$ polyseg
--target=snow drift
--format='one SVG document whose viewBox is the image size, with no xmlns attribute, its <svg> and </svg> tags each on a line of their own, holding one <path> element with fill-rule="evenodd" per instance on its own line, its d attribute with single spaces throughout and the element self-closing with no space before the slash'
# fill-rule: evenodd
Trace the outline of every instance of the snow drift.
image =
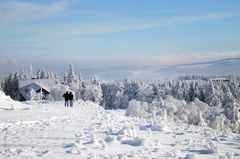
<svg viewBox="0 0 240 159">
<path fill-rule="evenodd" d="M 0 93 L 0 109 L 9 110 L 23 109 L 27 109 L 28 107 L 28 106 L 20 102 L 16 101 L 15 101 L 8 96 L 6 96 L 1 90 Z"/>
</svg>

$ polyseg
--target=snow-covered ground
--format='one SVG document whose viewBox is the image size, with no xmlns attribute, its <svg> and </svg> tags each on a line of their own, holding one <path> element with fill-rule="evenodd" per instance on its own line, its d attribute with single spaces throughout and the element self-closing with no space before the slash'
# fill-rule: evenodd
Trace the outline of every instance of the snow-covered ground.
<svg viewBox="0 0 240 159">
<path fill-rule="evenodd" d="M 240 135 L 231 133 L 218 132 L 209 128 L 185 124 L 178 122 L 174 122 L 163 114 L 150 116 L 142 118 L 136 117 L 126 116 L 126 110 L 105 110 L 97 104 L 91 102 L 77 101 L 72 108 L 65 108 L 61 102 L 35 102 L 22 103 L 16 102 L 5 96 L 0 92 L 0 159 L 11 158 L 22 158 L 26 159 L 39 158 L 53 158 L 64 159 L 68 158 L 111 159 L 124 159 L 128 158 L 137 159 L 149 159 L 168 158 L 189 159 L 194 158 L 225 159 L 240 158 Z"/>
</svg>

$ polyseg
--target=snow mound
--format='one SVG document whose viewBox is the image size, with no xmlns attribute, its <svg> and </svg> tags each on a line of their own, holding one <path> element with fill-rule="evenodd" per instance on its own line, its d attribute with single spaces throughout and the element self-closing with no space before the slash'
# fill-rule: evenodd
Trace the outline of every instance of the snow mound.
<svg viewBox="0 0 240 159">
<path fill-rule="evenodd" d="M 144 145 L 142 146 L 146 145 L 143 143 L 145 143 L 145 139 L 139 137 L 136 137 L 132 138 L 128 140 L 124 140 L 120 143 L 125 144 L 127 144 L 133 146 L 137 146 Z"/>
<path fill-rule="evenodd" d="M 1 90 L 0 93 L 0 109 L 7 110 L 12 110 L 23 109 L 27 109 L 30 108 L 26 105 L 19 102 L 15 101 L 8 96 L 6 96 Z"/>
</svg>

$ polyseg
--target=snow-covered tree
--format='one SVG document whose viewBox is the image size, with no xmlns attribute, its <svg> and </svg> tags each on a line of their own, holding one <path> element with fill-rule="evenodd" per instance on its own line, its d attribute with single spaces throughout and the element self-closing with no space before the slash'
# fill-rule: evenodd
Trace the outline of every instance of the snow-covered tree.
<svg viewBox="0 0 240 159">
<path fill-rule="evenodd" d="M 33 68 L 32 65 L 30 65 L 29 70 L 30 78 L 34 78 Z"/>
<path fill-rule="evenodd" d="M 80 83 L 81 81 L 82 83 L 83 79 L 82 74 L 80 72 L 78 78 Z"/>
<path fill-rule="evenodd" d="M 182 87 L 181 87 L 183 91 L 183 95 L 184 99 L 186 102 L 190 102 L 191 101 L 189 91 L 190 91 L 190 87 L 189 83 L 185 82 L 182 82 Z"/>
<path fill-rule="evenodd" d="M 40 79 L 48 79 L 48 71 L 46 69 L 42 68 L 41 70 L 41 74 Z"/>
<path fill-rule="evenodd" d="M 28 77 L 24 75 L 23 72 L 19 75 L 18 73 L 13 74 L 15 75 L 11 74 L 6 78 L 5 79 L 3 85 L 2 83 L 4 93 L 7 95 L 9 95 L 12 99 L 17 100 L 19 100 L 20 99 L 19 94 L 19 86 L 18 84 L 19 80 L 23 79 L 21 78 L 26 78 Z"/>
<path fill-rule="evenodd" d="M 100 84 L 100 80 L 98 76 L 96 75 L 95 75 L 91 77 L 90 83 L 93 84 Z"/>
<path fill-rule="evenodd" d="M 232 121 L 232 122 L 236 122 L 238 119 L 239 121 L 238 116 L 238 110 L 240 110 L 240 106 L 238 102 L 234 97 L 230 91 L 229 88 L 225 94 L 224 99 L 222 103 L 222 105 L 224 109 L 225 113 L 224 113 L 226 117 Z"/>
<path fill-rule="evenodd" d="M 1 80 L 0 81 L 0 90 L 3 91 L 4 82 Z"/>
<path fill-rule="evenodd" d="M 184 91 L 182 87 L 182 82 L 180 81 L 178 81 L 176 85 L 173 89 L 173 97 L 177 99 L 182 100 L 184 99 L 184 94 L 183 96 Z"/>
<path fill-rule="evenodd" d="M 77 75 L 75 75 L 74 67 L 72 63 L 71 63 L 69 67 L 69 71 L 68 74 L 64 75 L 64 83 L 66 83 L 69 87 L 69 89 L 73 91 L 75 94 L 76 92 L 75 97 L 76 99 L 80 99 L 81 98 L 79 94 L 79 92 L 82 92 L 80 91 L 79 91 L 81 87 L 81 84 L 79 80 Z"/>
<path fill-rule="evenodd" d="M 20 98 L 19 93 L 19 85 L 18 81 L 19 83 L 19 78 L 18 73 L 15 73 L 14 77 L 13 78 L 13 85 L 12 83 L 13 87 L 12 91 L 10 95 L 12 99 L 17 100 L 21 99 Z"/>
<path fill-rule="evenodd" d="M 205 102 L 207 103 L 211 106 L 221 106 L 221 102 L 220 98 L 221 94 L 220 95 L 219 91 L 215 85 L 216 84 L 214 84 L 211 82 L 210 82 L 206 89 L 205 98 Z"/>
<path fill-rule="evenodd" d="M 21 80 L 25 80 L 29 79 L 29 75 L 26 73 L 24 72 L 26 71 L 23 71 L 19 74 L 18 79 Z"/>
<path fill-rule="evenodd" d="M 232 77 L 230 83 L 229 84 L 229 88 L 233 96 L 238 100 L 240 100 L 240 81 L 238 81 L 236 77 Z"/>
<path fill-rule="evenodd" d="M 154 94 L 153 89 L 153 88 L 152 84 L 146 82 L 142 82 L 139 86 L 139 87 L 138 93 L 136 99 L 139 101 L 151 103 L 156 97 Z"/>
<path fill-rule="evenodd" d="M 86 101 L 87 100 L 92 101 L 96 103 L 100 103 L 102 99 L 102 90 L 100 85 L 85 84 L 82 91 L 81 96 L 82 94 L 82 99 Z"/>
<path fill-rule="evenodd" d="M 102 84 L 101 87 L 103 94 L 103 99 L 101 103 L 105 108 L 110 109 L 116 109 L 120 107 L 121 103 L 121 99 L 119 98 L 121 98 L 119 95 L 117 100 L 116 98 L 116 94 L 119 90 L 118 86 L 114 84 Z M 121 95 L 122 97 L 122 94 Z"/>
<path fill-rule="evenodd" d="M 67 75 L 67 83 L 70 84 L 75 82 L 76 84 L 78 81 L 78 79 L 76 75 L 75 74 L 74 68 L 72 62 L 69 67 L 69 71 Z"/>
<path fill-rule="evenodd" d="M 128 96 L 129 101 L 133 99 L 136 99 L 139 92 L 139 86 L 137 82 L 129 82 L 128 84 L 128 82 L 124 84 L 124 89 L 123 94 L 127 96 Z"/>
<path fill-rule="evenodd" d="M 69 83 L 67 81 L 67 73 L 64 73 L 63 79 L 62 79 L 64 84 L 65 84 Z"/>
</svg>

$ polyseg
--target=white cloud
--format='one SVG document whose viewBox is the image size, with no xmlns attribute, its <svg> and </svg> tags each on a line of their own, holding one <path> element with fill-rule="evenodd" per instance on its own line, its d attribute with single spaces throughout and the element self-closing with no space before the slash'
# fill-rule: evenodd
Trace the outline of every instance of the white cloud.
<svg viewBox="0 0 240 159">
<path fill-rule="evenodd" d="M 74 35 L 78 35 L 82 37 L 87 36 L 92 36 L 102 34 L 117 32 L 129 31 L 134 30 L 148 29 L 160 27 L 169 25 L 173 25 L 186 23 L 190 23 L 198 21 L 202 21 L 217 20 L 225 18 L 236 17 L 240 16 L 240 12 L 227 12 L 221 13 L 223 12 L 219 13 L 211 13 L 202 15 L 186 16 L 182 16 L 172 17 L 161 19 L 152 19 L 148 20 L 126 18 L 126 19 L 111 20 L 105 21 L 107 20 L 103 20 L 99 22 L 93 22 L 80 24 L 76 23 L 71 24 L 67 26 L 62 25 L 64 26 L 62 27 L 68 27 L 70 28 L 68 32 L 66 33 L 61 32 L 60 35 L 69 35 L 73 36 Z"/>
<path fill-rule="evenodd" d="M 71 43 L 71 48 L 77 47 L 71 42 L 76 42 L 81 40 L 85 40 L 97 36 L 111 33 L 154 28 L 170 25 L 175 25 L 185 23 L 190 23 L 198 21 L 218 20 L 220 19 L 240 16 L 240 12 L 222 12 L 220 13 L 211 13 L 202 15 L 188 16 L 175 17 L 160 19 L 152 19 L 148 20 L 138 19 L 122 19 L 114 20 L 90 21 L 81 21 L 65 23 L 49 24 L 43 24 L 23 26 L 10 26 L 6 27 L 0 32 L 7 33 L 10 35 L 18 35 L 19 32 L 24 33 L 31 33 L 34 35 L 20 37 L 12 39 L 0 39 L 0 45 L 7 47 L 9 43 L 12 49 L 14 46 L 18 47 L 19 45 L 24 46 L 24 45 L 29 46 L 39 46 L 43 48 L 50 48 L 56 46 L 64 46 L 67 44 Z M 0 22 L 2 18 L 3 19 L 11 21 L 15 20 L 32 19 L 47 17 L 52 15 L 64 9 L 66 5 L 63 2 L 55 3 L 46 6 L 33 4 L 21 4 L 15 13 L 18 12 L 24 12 L 21 14 L 16 14 L 16 16 L 10 12 L 13 8 L 19 6 L 15 4 L 9 5 L 12 7 L 4 7 L 8 9 L 8 14 L 4 15 L 0 13 Z M 35 9 L 30 9 L 32 5 L 33 5 Z M 0 7 L 4 8 L 3 6 Z"/>
<path fill-rule="evenodd" d="M 201 15 L 183 16 L 172 17 L 157 19 L 136 19 L 132 18 L 118 19 L 106 20 L 104 19 L 101 21 L 85 23 L 71 23 L 67 25 L 62 25 L 62 27 L 68 27 L 70 28 L 67 33 L 65 32 L 61 32 L 60 35 L 68 36 L 72 36 L 77 35 L 83 37 L 88 36 L 92 36 L 102 34 L 127 31 L 135 30 L 148 29 L 160 27 L 170 25 L 175 25 L 179 24 L 190 23 L 200 21 L 205 21 L 218 20 L 226 18 L 235 17 L 240 17 L 240 12 L 220 12 L 218 13 L 210 13 Z"/>
<path fill-rule="evenodd" d="M 62 1 L 49 4 L 41 4 L 24 2 L 20 2 L 16 1 L 17 2 L 10 2 L 0 3 L 0 19 L 1 23 L 5 23 L 20 22 L 29 20 L 33 20 L 47 18 L 57 14 L 58 13 L 64 11 L 68 5 L 68 3 Z"/>
<path fill-rule="evenodd" d="M 217 12 L 215 13 L 211 13 L 200 15 L 185 16 L 181 16 L 170 19 L 169 18 L 166 22 L 166 24 L 174 24 L 189 23 L 197 21 L 201 21 L 216 20 L 227 18 L 234 17 L 238 17 L 240 16 L 240 12 Z"/>
</svg>

